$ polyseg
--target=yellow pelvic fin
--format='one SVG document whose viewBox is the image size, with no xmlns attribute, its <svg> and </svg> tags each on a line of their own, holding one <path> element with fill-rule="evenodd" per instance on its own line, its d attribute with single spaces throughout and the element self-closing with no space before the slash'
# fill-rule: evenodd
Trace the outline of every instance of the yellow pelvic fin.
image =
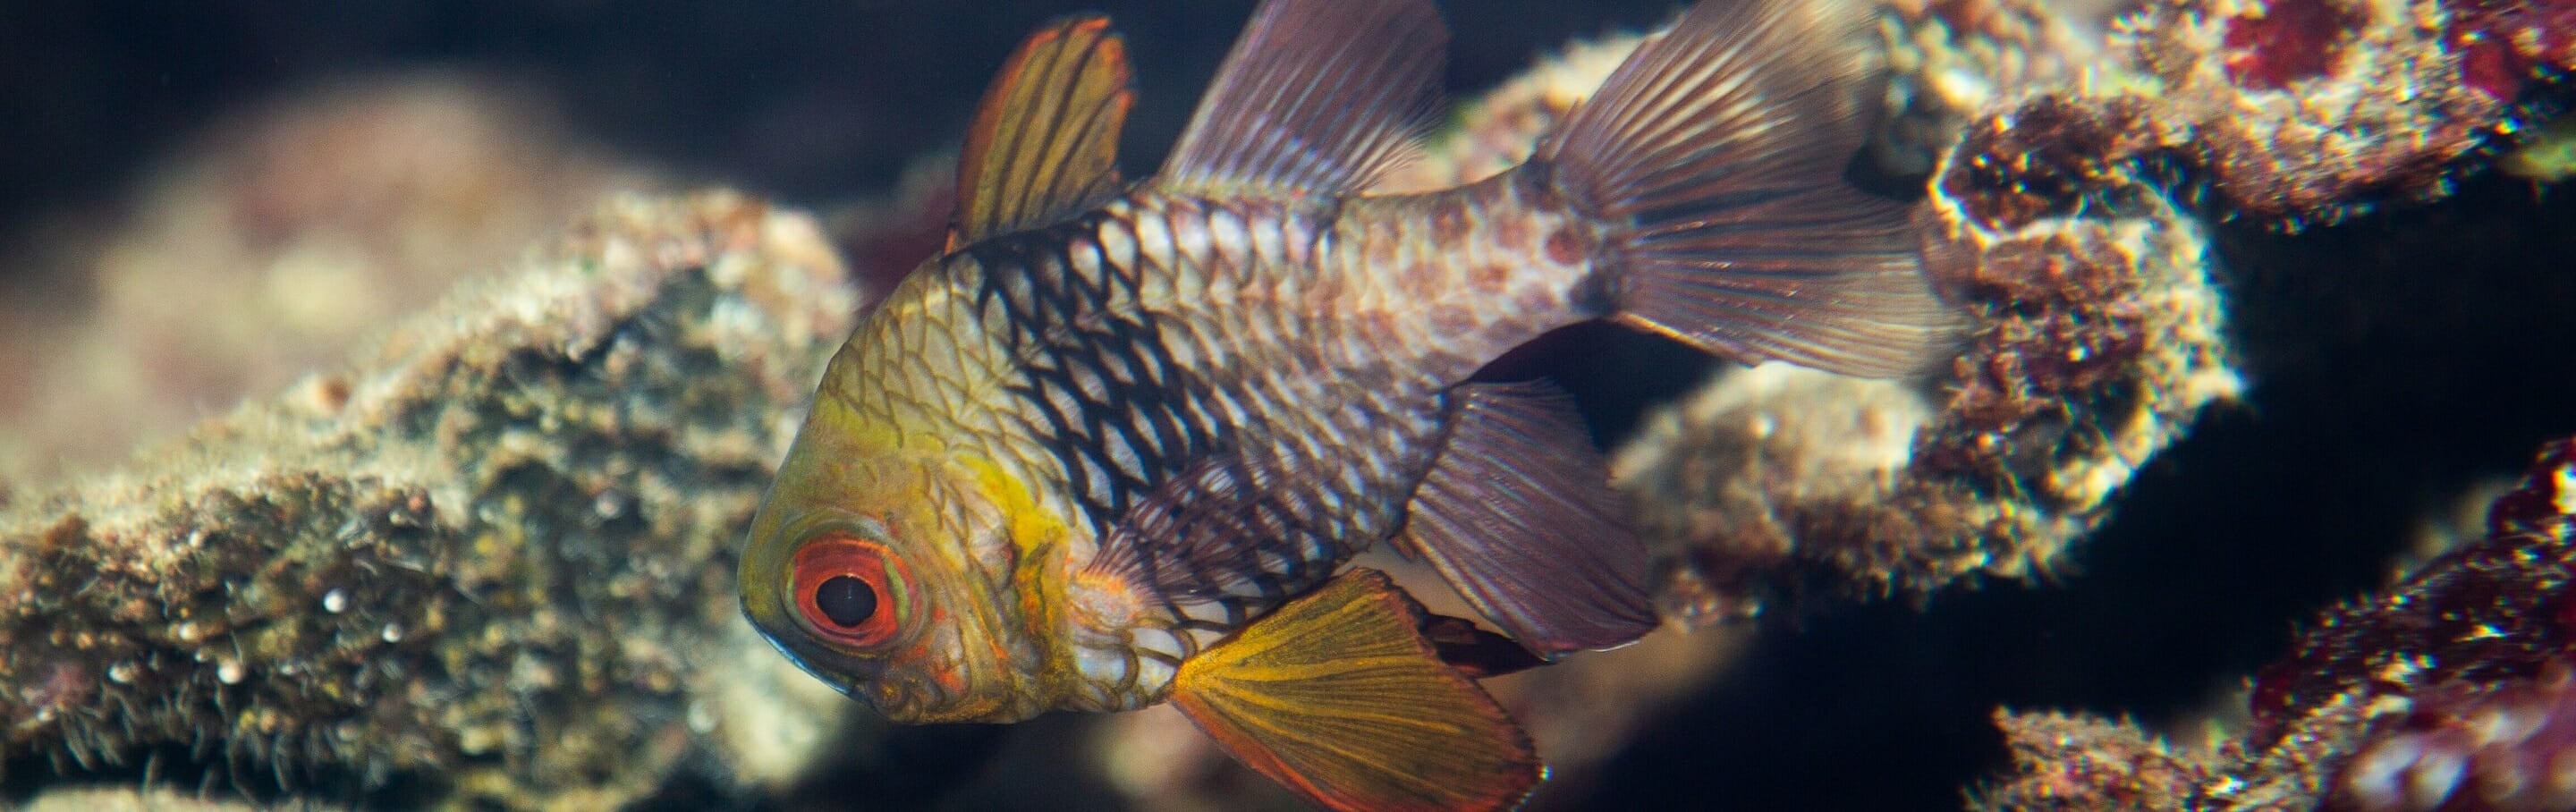
<svg viewBox="0 0 2576 812">
<path fill-rule="evenodd" d="M 1479 810 L 1512 808 L 1540 781 L 1544 771 L 1526 735 L 1487 693 L 1438 659 L 1432 645 L 1417 630 L 1424 612 L 1381 573 L 1363 568 L 1344 574 L 1315 592 L 1286 605 L 1181 665 L 1171 695 L 1176 706 L 1238 759 L 1321 805 L 1342 810 Z"/>
<path fill-rule="evenodd" d="M 960 158 L 956 206 L 947 245 L 949 252 L 979 240 L 1056 223 L 1092 208 L 1119 190 L 1119 174 L 1115 165 L 1118 138 L 1133 100 L 1132 73 L 1122 41 L 1103 16 L 1087 15 L 1064 19 L 1031 35 L 1005 64 L 983 98 Z"/>
</svg>

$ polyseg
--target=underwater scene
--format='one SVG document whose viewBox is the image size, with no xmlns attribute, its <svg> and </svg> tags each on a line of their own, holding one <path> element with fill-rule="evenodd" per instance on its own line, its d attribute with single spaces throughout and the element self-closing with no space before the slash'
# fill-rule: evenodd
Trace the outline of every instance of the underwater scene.
<svg viewBox="0 0 2576 812">
<path fill-rule="evenodd" d="M 0 6 L 0 576 L 0 810 L 2079 810 L 2576 811 L 2576 187 L 2576 0 L 1018 0 L 746 4 L 450 3 L 93 4 L 39 0 Z"/>
</svg>

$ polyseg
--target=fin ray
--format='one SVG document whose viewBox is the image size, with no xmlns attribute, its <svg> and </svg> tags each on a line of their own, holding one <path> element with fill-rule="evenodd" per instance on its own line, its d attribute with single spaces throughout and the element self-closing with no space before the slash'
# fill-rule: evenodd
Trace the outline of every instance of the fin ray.
<svg viewBox="0 0 2576 812">
<path fill-rule="evenodd" d="M 1472 605 L 1530 650 L 1549 658 L 1571 651 L 1614 647 L 1634 641 L 1660 624 L 1646 586 L 1649 563 L 1643 544 L 1619 517 L 1618 496 L 1609 488 L 1607 465 L 1593 445 L 1571 398 L 1549 382 L 1460 386 L 1453 426 L 1439 458 L 1415 494 L 1406 533 L 1410 551 L 1427 560 Z"/>
<path fill-rule="evenodd" d="M 1745 361 L 1781 360 L 1840 373 L 1891 377 L 1920 373 L 1950 351 L 1960 317 L 1940 301 L 1923 274 L 1907 206 L 1850 188 L 1842 173 L 1866 137 L 1865 102 L 1877 68 L 1868 49 L 1849 39 L 1861 30 L 1857 4 L 1835 0 L 1710 0 L 1693 5 L 1669 31 L 1643 45 L 1545 140 L 1533 162 L 1553 168 L 1552 177 L 1577 209 L 1610 222 L 1621 321 Z"/>
<path fill-rule="evenodd" d="M 1359 191 L 1409 154 L 1412 136 L 1426 124 L 1435 106 L 1447 33 L 1429 0 L 1269 0 L 1259 8 L 1217 74 L 1157 181 L 1166 189 L 1206 193 L 1335 195 Z"/>
<path fill-rule="evenodd" d="M 1107 17 L 1089 15 L 1066 18 L 1031 35 L 1004 65 L 982 101 L 960 157 L 956 210 L 947 245 L 949 252 L 988 237 L 1049 225 L 1091 208 L 1118 191 L 1117 142 L 1133 100 L 1132 73 L 1121 38 L 1109 28 Z"/>
<path fill-rule="evenodd" d="M 1171 701 L 1243 763 L 1329 808 L 1348 810 L 1508 809 L 1527 794 L 1544 772 L 1526 735 L 1480 687 L 1439 662 L 1431 644 L 1417 632 L 1426 614 L 1379 572 L 1358 567 L 1181 664 Z"/>
<path fill-rule="evenodd" d="M 1180 465 L 1171 476 L 1134 501 L 1118 521 L 1107 528 L 1098 553 L 1085 571 L 1152 586 L 1159 595 L 1179 605 L 1218 603 L 1252 616 L 1331 577 L 1334 565 L 1355 552 L 1335 528 L 1335 507 L 1311 485 L 1319 476 L 1278 454 L 1249 449 L 1209 452 Z"/>
</svg>

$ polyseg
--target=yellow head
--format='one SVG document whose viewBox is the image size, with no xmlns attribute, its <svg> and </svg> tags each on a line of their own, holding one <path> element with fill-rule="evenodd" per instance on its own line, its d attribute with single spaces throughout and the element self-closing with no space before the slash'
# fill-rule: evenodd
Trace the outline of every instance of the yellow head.
<svg viewBox="0 0 2576 812">
<path fill-rule="evenodd" d="M 751 525 L 738 575 L 744 610 L 756 627 L 803 669 L 899 722 L 1005 722 L 1022 720 L 1052 707 L 1063 688 L 1050 674 L 1050 636 L 1038 629 L 1061 569 L 1043 560 L 1054 546 L 1022 518 L 1008 479 L 922 435 L 901 433 L 882 416 L 863 415 L 832 394 L 828 382 Z M 843 352 L 826 381 L 857 379 L 842 367 L 853 353 Z"/>
</svg>

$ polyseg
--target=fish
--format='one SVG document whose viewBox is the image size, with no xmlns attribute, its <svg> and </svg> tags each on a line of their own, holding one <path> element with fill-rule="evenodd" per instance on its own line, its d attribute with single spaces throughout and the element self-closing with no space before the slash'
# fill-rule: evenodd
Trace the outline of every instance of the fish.
<svg viewBox="0 0 2576 812">
<path fill-rule="evenodd" d="M 1373 191 L 1436 120 L 1448 33 L 1430 0 L 1266 0 L 1255 11 L 1158 173 L 1127 180 L 1115 153 L 1136 92 L 1124 42 L 1101 15 L 1067 16 L 1027 37 L 987 90 L 962 147 L 948 240 L 873 306 L 827 364 L 809 410 L 745 536 L 737 585 L 749 621 L 801 668 L 900 723 L 1010 723 L 1053 711 L 1125 711 L 1171 701 L 1227 753 L 1311 801 L 1334 809 L 1497 809 L 1518 805 L 1546 774 L 1529 738 L 1475 679 L 1637 640 L 1661 624 L 1648 589 L 1649 563 L 1572 397 L 1554 381 L 1490 379 L 1488 363 L 1552 330 L 1597 320 L 1648 331 L 1745 363 L 1779 361 L 1853 375 L 1914 376 L 1941 357 L 1958 318 L 1926 279 L 1906 205 L 1855 189 L 1843 174 L 1864 143 L 1874 65 L 1859 11 L 1813 0 L 1708 0 L 1684 11 L 1547 132 L 1526 162 L 1482 181 L 1423 194 Z M 1386 576 L 1350 559 L 1382 543 L 1426 564 L 1498 631 L 1430 613 Z"/>
</svg>

